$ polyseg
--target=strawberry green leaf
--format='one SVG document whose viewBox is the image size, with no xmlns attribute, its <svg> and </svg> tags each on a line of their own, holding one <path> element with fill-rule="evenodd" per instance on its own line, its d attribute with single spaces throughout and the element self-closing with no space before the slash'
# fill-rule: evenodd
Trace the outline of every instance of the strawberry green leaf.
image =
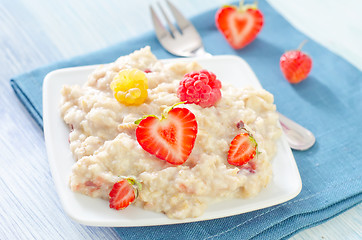
<svg viewBox="0 0 362 240">
<path fill-rule="evenodd" d="M 159 118 L 155 115 L 146 115 L 141 118 L 135 121 L 134 120 L 134 124 L 138 124 L 144 119 L 148 117 L 152 117 Z"/>
</svg>

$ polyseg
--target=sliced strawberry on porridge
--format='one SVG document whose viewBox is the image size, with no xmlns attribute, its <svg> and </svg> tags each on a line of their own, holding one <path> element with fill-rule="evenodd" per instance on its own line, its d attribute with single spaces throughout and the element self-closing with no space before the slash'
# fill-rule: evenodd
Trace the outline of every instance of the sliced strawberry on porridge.
<svg viewBox="0 0 362 240">
<path fill-rule="evenodd" d="M 115 208 L 113 209 L 119 210 L 123 209 L 127 207 L 132 203 L 134 202 L 138 195 L 138 192 L 141 188 L 141 184 L 138 182 L 133 178 L 129 177 L 115 183 L 110 193 L 109 194 L 110 200 L 109 198 L 110 208 Z"/>
<path fill-rule="evenodd" d="M 149 116 L 141 120 L 136 130 L 136 136 L 138 142 L 144 150 L 163 160 L 175 165 L 179 165 L 184 163 L 190 155 L 194 145 L 197 133 L 197 124 L 195 116 L 191 111 L 185 108 L 175 108 L 171 107 L 171 110 L 167 112 L 159 119 L 155 116 Z"/>
<path fill-rule="evenodd" d="M 230 148 L 228 152 L 228 162 L 232 165 L 241 166 L 247 163 L 254 158 L 257 152 L 257 144 L 254 138 L 251 134 L 247 132 L 244 132 L 239 134 L 231 141 Z"/>
</svg>

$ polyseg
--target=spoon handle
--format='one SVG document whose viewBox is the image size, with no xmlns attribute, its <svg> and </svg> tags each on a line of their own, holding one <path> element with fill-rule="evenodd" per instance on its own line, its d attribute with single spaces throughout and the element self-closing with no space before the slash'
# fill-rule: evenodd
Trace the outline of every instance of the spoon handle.
<svg viewBox="0 0 362 240">
<path fill-rule="evenodd" d="M 299 150 L 301 151 L 306 150 L 313 146 L 315 142 L 315 138 L 312 132 L 293 121 L 288 118 L 280 113 L 278 113 L 279 115 L 279 120 L 282 128 L 286 136 L 289 145 L 292 149 Z"/>
</svg>

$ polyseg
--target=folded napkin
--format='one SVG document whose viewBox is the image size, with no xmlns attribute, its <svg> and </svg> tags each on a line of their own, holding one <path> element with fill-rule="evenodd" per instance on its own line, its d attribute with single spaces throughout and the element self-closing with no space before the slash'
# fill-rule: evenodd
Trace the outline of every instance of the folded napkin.
<svg viewBox="0 0 362 240">
<path fill-rule="evenodd" d="M 313 60 L 313 68 L 309 77 L 300 84 L 290 85 L 283 77 L 279 68 L 279 57 L 287 50 L 295 48 L 308 37 L 296 30 L 265 1 L 259 1 L 259 6 L 265 17 L 265 25 L 257 39 L 244 49 L 236 51 L 228 45 L 214 25 L 214 16 L 216 9 L 202 14 L 192 19 L 196 27 L 200 31 L 206 50 L 215 55 L 222 54 L 233 54 L 244 58 L 251 66 L 265 89 L 274 94 L 278 110 L 311 130 L 315 134 L 317 142 L 310 150 L 302 152 L 297 151 L 293 152 L 299 168 L 303 184 L 302 192 L 295 198 L 289 201 L 269 208 L 225 218 L 200 222 L 163 226 L 116 228 L 121 239 L 138 239 L 146 237 L 150 239 L 274 239 L 287 238 L 301 230 L 321 223 L 337 215 L 361 202 L 362 139 L 359 135 L 362 131 L 362 73 L 348 62 L 311 40 L 302 49 L 309 53 Z M 130 41 L 124 42 L 100 51 L 41 68 L 14 78 L 11 82 L 15 92 L 37 122 L 42 127 L 42 82 L 45 75 L 52 70 L 67 67 L 111 62 L 121 55 L 128 54 L 148 44 L 158 58 L 168 58 L 173 57 L 162 49 L 153 32 Z"/>
</svg>

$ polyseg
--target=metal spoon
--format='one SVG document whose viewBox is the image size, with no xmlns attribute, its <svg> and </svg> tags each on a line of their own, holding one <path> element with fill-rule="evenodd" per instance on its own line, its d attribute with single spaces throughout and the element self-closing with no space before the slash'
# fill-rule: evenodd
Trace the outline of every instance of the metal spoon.
<svg viewBox="0 0 362 240">
<path fill-rule="evenodd" d="M 286 117 L 280 113 L 278 113 L 279 115 L 280 122 L 283 130 L 285 134 L 289 145 L 292 149 L 299 150 L 301 151 L 306 150 L 313 146 L 315 142 L 315 138 L 312 132 Z"/>
</svg>

